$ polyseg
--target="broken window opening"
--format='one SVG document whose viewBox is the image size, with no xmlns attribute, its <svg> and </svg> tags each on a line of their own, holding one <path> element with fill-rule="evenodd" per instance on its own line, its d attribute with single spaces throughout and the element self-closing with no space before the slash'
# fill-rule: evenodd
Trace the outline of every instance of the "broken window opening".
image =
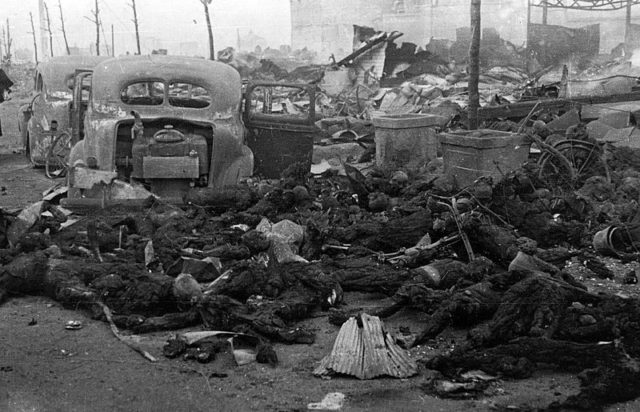
<svg viewBox="0 0 640 412">
<path fill-rule="evenodd" d="M 211 104 L 212 98 L 206 89 L 200 86 L 194 84 L 183 82 L 170 82 L 168 90 L 168 98 L 169 104 L 176 107 L 199 108 L 206 108 Z"/>
<path fill-rule="evenodd" d="M 259 116 L 276 116 L 297 119 L 308 119 L 310 99 L 307 91 L 301 88 L 282 86 L 258 86 L 251 93 L 249 102 L 250 106 L 250 113 L 252 117 Z"/>
<path fill-rule="evenodd" d="M 134 105 L 151 105 L 149 106 L 162 105 L 164 102 L 164 92 L 165 88 L 164 83 L 157 81 L 144 81 L 130 84 L 121 90 L 121 99 L 125 104 Z"/>
</svg>

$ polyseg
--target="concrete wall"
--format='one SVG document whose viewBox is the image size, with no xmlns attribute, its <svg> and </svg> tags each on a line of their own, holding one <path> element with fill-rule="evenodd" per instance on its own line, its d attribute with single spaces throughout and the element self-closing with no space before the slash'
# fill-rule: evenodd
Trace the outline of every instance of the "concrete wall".
<svg viewBox="0 0 640 412">
<path fill-rule="evenodd" d="M 290 0 L 292 32 L 292 49 L 299 49 L 306 48 L 318 52 L 318 59 L 325 63 L 330 55 L 335 54 L 337 60 L 351 53 L 353 46 L 353 25 L 380 27 L 381 19 L 381 0 Z"/>
<path fill-rule="evenodd" d="M 406 34 L 400 40 L 422 45 L 427 44 L 432 37 L 436 38 L 456 40 L 456 29 L 462 27 L 470 27 L 470 0 L 427 0 L 423 2 L 419 0 L 405 0 L 405 13 L 400 12 L 394 0 L 385 0 L 383 12 L 383 24 L 382 29 L 388 31 L 397 30 Z M 483 0 L 482 5 L 482 27 L 492 27 L 498 30 L 502 37 L 516 44 L 524 44 L 526 37 L 526 4 L 519 0 Z"/>
</svg>

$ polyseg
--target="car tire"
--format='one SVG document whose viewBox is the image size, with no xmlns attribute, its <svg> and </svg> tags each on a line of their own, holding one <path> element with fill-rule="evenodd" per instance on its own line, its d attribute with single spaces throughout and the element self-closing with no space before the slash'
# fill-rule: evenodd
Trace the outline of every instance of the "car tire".
<svg viewBox="0 0 640 412">
<path fill-rule="evenodd" d="M 31 156 L 30 145 L 30 136 L 27 132 L 26 140 L 25 151 L 25 155 L 27 159 L 31 164 L 33 168 L 36 168 L 37 166 Z"/>
</svg>

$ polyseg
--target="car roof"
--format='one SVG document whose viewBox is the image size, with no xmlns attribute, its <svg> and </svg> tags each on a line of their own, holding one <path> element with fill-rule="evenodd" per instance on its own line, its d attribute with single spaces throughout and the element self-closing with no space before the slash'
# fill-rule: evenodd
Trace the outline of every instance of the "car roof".
<svg viewBox="0 0 640 412">
<path fill-rule="evenodd" d="M 191 83 L 202 87 L 208 90 L 214 98 L 214 106 L 218 106 L 215 101 L 227 101 L 223 106 L 236 104 L 240 101 L 241 81 L 239 73 L 232 67 L 226 64 L 210 60 L 181 56 L 151 55 L 132 55 L 113 58 L 102 62 L 94 68 L 92 80 L 92 91 L 94 100 L 120 102 L 120 91 L 129 84 L 144 80 L 156 80 L 165 82 L 178 81 Z"/>
<path fill-rule="evenodd" d="M 74 74 L 76 69 L 91 69 L 97 64 L 110 58 L 109 56 L 86 56 L 75 55 L 71 56 L 61 56 L 53 57 L 46 61 L 38 63 L 36 70 L 41 74 L 44 82 L 49 90 L 64 91 L 68 90 L 67 83 L 67 79 Z"/>
</svg>

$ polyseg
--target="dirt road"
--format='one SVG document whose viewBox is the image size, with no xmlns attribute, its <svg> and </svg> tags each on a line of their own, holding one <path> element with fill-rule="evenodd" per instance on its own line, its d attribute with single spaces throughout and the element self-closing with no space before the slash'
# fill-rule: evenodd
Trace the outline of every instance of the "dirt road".
<svg viewBox="0 0 640 412">
<path fill-rule="evenodd" d="M 19 134 L 16 114 L 19 106 L 25 100 L 11 100 L 0 105 L 0 118 L 2 122 L 3 134 L 0 138 L 0 208 L 8 209 L 21 208 L 40 199 L 44 190 L 59 182 L 53 181 L 46 177 L 43 169 L 34 169 L 23 153 L 21 139 Z"/>
</svg>

